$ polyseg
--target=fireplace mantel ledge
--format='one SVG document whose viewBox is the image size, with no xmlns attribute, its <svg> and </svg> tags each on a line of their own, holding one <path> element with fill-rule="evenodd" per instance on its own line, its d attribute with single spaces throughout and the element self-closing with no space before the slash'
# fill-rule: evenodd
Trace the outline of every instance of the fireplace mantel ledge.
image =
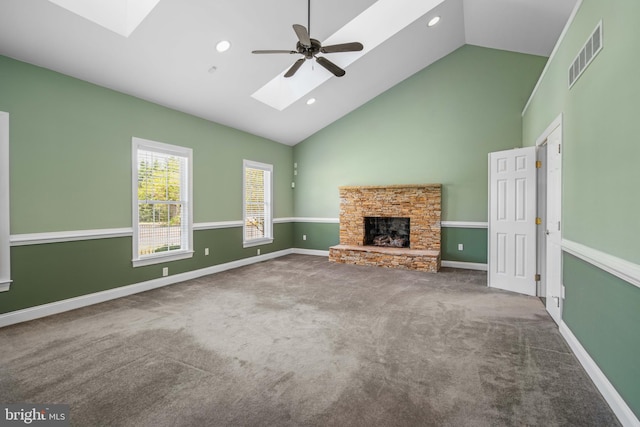
<svg viewBox="0 0 640 427">
<path fill-rule="evenodd" d="M 435 187 L 439 188 L 442 187 L 442 184 L 398 184 L 394 185 L 385 185 L 363 186 L 338 186 L 339 190 L 348 190 L 369 189 L 378 189 L 401 188 L 418 188 Z"/>
</svg>

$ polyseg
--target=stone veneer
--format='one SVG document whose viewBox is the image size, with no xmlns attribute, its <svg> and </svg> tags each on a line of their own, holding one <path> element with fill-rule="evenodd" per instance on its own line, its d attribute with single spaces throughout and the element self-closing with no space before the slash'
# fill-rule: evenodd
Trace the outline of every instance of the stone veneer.
<svg viewBox="0 0 640 427">
<path fill-rule="evenodd" d="M 329 260 L 334 262 L 364 265 L 377 265 L 385 267 L 411 269 L 434 272 L 440 269 L 441 230 L 440 226 L 441 212 L 441 184 L 419 184 L 415 185 L 370 186 L 348 186 L 340 187 L 340 244 L 330 248 Z M 391 248 L 372 246 L 364 246 L 364 217 L 401 217 L 410 218 L 410 248 Z"/>
</svg>

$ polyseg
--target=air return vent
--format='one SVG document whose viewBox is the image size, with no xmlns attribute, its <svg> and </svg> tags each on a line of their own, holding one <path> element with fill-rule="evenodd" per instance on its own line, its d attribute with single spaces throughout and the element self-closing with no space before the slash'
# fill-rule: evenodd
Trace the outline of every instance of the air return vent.
<svg viewBox="0 0 640 427">
<path fill-rule="evenodd" d="M 569 68 L 568 76 L 569 87 L 570 89 L 578 78 L 579 78 L 603 47 L 603 42 L 602 21 L 600 21 L 594 31 L 576 57 Z"/>
</svg>

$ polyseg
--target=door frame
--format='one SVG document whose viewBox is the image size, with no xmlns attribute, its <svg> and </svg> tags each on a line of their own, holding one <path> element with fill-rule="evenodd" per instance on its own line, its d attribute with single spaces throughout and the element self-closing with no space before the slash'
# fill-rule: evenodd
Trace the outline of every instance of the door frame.
<svg viewBox="0 0 640 427">
<path fill-rule="evenodd" d="M 11 282 L 11 274 L 10 269 L 11 265 L 10 258 L 10 199 L 9 195 L 10 189 L 10 176 L 9 171 L 10 165 L 9 154 L 9 113 L 0 111 L 0 292 L 9 291 Z"/>
<path fill-rule="evenodd" d="M 560 266 L 560 277 L 554 278 L 549 278 L 547 270 L 547 240 L 546 236 L 547 224 L 547 211 L 550 208 L 557 209 L 558 217 L 562 218 L 562 202 L 556 204 L 547 189 L 549 183 L 550 173 L 546 163 L 547 159 L 546 155 L 548 150 L 540 148 L 546 146 L 549 136 L 559 128 L 560 134 L 560 141 L 561 147 L 563 140 L 563 115 L 561 112 L 551 123 L 538 138 L 536 141 L 536 148 L 537 152 L 545 152 L 544 158 L 537 157 L 543 162 L 543 166 L 539 171 L 545 174 L 544 179 L 538 179 L 538 183 L 544 186 L 543 188 L 538 187 L 538 197 L 544 197 L 544 209 L 542 210 L 539 204 L 537 208 L 539 213 L 538 215 L 542 220 L 538 234 L 539 237 L 537 255 L 539 258 L 537 264 L 539 268 L 538 272 L 541 276 L 541 282 L 539 286 L 540 292 L 538 296 L 545 298 L 545 306 L 548 307 L 550 286 L 551 280 L 557 280 L 560 286 L 559 305 L 559 315 L 561 319 L 563 306 L 562 301 L 564 297 L 562 278 L 562 252 L 560 251 L 558 262 Z M 561 169 L 557 184 L 562 190 L 562 184 L 563 178 Z"/>
</svg>

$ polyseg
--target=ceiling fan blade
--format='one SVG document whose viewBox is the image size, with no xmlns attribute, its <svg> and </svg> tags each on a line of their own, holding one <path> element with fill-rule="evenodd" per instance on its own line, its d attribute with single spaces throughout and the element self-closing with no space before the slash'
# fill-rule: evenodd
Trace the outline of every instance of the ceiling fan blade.
<svg viewBox="0 0 640 427">
<path fill-rule="evenodd" d="M 254 54 L 294 54 L 298 53 L 297 51 L 285 50 L 255 50 L 251 52 Z"/>
<path fill-rule="evenodd" d="M 301 44 L 306 47 L 311 47 L 311 42 L 309 34 L 307 30 L 304 26 L 297 24 L 293 24 L 293 28 Z"/>
<path fill-rule="evenodd" d="M 303 57 L 303 58 L 298 59 L 292 66 L 285 74 L 284 76 L 285 78 L 292 77 L 302 65 L 305 61 L 307 59 Z"/>
<path fill-rule="evenodd" d="M 316 57 L 316 61 L 322 66 L 328 70 L 332 73 L 337 77 L 341 77 L 345 75 L 346 73 L 343 69 L 339 67 L 335 64 L 327 59 L 323 57 Z"/>
<path fill-rule="evenodd" d="M 363 45 L 358 42 L 350 42 L 352 43 L 337 44 L 335 45 L 325 46 L 320 49 L 320 52 L 324 53 L 345 52 L 350 52 L 359 51 L 363 50 Z"/>
</svg>

